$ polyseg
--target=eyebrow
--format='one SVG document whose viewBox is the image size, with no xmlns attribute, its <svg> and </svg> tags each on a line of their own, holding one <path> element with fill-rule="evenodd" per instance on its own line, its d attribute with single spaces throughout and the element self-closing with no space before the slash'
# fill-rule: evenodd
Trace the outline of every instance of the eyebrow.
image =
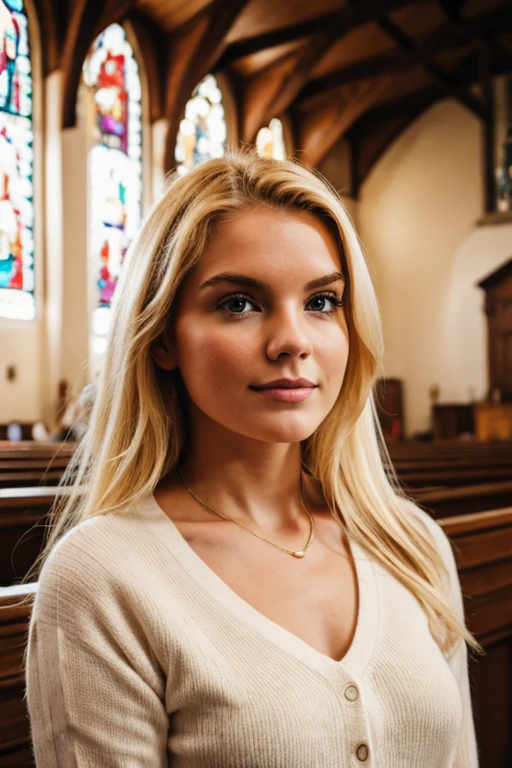
<svg viewBox="0 0 512 768">
<path fill-rule="evenodd" d="M 264 290 L 270 288 L 267 284 L 255 278 L 240 274 L 225 272 L 216 275 L 201 284 L 200 290 L 210 287 L 222 282 L 225 282 Z M 305 289 L 308 290 L 324 287 L 338 281 L 345 281 L 344 275 L 340 272 L 335 272 L 311 281 L 305 285 Z"/>
</svg>

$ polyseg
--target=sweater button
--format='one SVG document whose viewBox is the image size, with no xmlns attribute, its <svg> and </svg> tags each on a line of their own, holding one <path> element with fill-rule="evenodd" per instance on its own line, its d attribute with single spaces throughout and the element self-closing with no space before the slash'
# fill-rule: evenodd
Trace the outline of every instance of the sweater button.
<svg viewBox="0 0 512 768">
<path fill-rule="evenodd" d="M 356 751 L 356 753 L 357 759 L 363 762 L 367 760 L 369 755 L 369 751 L 368 747 L 366 743 L 361 743 L 357 746 Z"/>
<path fill-rule="evenodd" d="M 351 702 L 356 701 L 359 695 L 359 693 L 358 688 L 354 685 L 348 685 L 345 690 L 344 693 L 346 699 Z"/>
</svg>

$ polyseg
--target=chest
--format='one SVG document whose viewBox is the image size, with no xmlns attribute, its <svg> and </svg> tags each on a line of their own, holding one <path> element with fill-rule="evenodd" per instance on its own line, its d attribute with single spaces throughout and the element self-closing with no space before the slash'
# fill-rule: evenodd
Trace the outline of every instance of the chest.
<svg viewBox="0 0 512 768">
<path fill-rule="evenodd" d="M 325 768 L 353 765 L 355 748 L 362 743 L 369 746 L 371 763 L 382 768 L 396 768 L 397 764 L 419 768 L 451 768 L 460 727 L 461 709 L 457 685 L 432 638 L 420 606 L 401 584 L 374 566 L 354 548 L 358 563 L 358 585 L 362 595 L 358 628 L 347 663 L 335 664 L 298 643 L 231 599 L 203 568 L 195 570 L 194 582 L 208 586 L 197 611 L 189 614 L 182 638 L 184 667 L 177 667 L 175 650 L 169 675 L 167 707 L 172 716 L 169 747 L 173 765 L 232 768 L 297 765 Z M 277 567 L 271 560 L 258 567 L 262 553 L 238 550 L 229 559 L 222 556 L 223 545 L 216 546 L 194 545 L 212 571 L 214 565 L 230 589 L 262 612 L 277 609 L 275 624 L 285 625 L 285 617 L 294 617 L 290 608 L 310 601 L 316 608 L 308 614 L 316 623 L 316 633 L 305 624 L 286 627 L 312 646 L 320 637 L 319 650 L 325 655 L 329 633 L 343 629 L 342 621 L 337 621 L 329 580 L 315 579 L 315 559 L 311 558 L 308 570 L 294 571 L 292 557 L 288 566 Z M 262 588 L 240 593 L 248 573 Z M 345 695 L 356 686 L 358 696 Z M 323 592 L 324 602 L 317 597 L 316 590 Z M 187 589 L 178 592 L 186 600 Z"/>
<path fill-rule="evenodd" d="M 196 553 L 217 576 L 234 592 L 257 611 L 276 624 L 292 633 L 319 652 L 339 661 L 348 650 L 355 631 L 358 612 L 358 589 L 356 573 L 349 547 L 344 540 L 338 524 L 317 523 L 317 535 L 305 558 L 297 559 L 242 531 L 225 529 L 219 526 L 199 532 L 186 525 L 182 526 L 182 533 Z"/>
</svg>

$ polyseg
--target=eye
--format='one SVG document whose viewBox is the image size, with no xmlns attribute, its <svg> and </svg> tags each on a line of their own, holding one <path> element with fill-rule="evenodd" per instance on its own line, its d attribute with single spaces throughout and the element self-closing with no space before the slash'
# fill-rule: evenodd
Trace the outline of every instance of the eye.
<svg viewBox="0 0 512 768">
<path fill-rule="evenodd" d="M 229 316 L 232 317 L 239 317 L 248 313 L 243 311 L 246 304 L 252 304 L 252 301 L 243 295 L 232 295 L 222 300 L 216 307 L 221 310 Z"/>
<path fill-rule="evenodd" d="M 341 297 L 334 293 L 322 293 L 314 296 L 308 301 L 308 305 L 312 305 L 313 310 L 321 314 L 332 314 L 336 312 L 338 308 L 344 305 L 343 297 Z M 327 302 L 327 308 L 325 307 Z"/>
</svg>

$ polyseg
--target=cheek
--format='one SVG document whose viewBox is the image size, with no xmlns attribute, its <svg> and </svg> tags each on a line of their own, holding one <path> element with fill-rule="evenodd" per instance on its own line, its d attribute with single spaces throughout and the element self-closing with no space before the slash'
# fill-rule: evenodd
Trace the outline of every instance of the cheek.
<svg viewBox="0 0 512 768">
<path fill-rule="evenodd" d="M 316 351 L 317 357 L 330 379 L 336 379 L 343 377 L 347 364 L 349 352 L 349 338 L 347 330 L 345 326 L 338 325 L 336 326 L 330 326 L 320 337 L 316 345 Z"/>
<path fill-rule="evenodd" d="M 253 368 L 255 349 L 248 339 L 242 339 L 241 335 L 201 332 L 195 332 L 191 329 L 179 328 L 177 333 L 178 357 L 178 366 L 186 379 L 189 372 L 193 377 L 203 379 L 206 375 L 209 381 L 228 377 L 232 379 L 237 374 L 248 374 Z"/>
</svg>

